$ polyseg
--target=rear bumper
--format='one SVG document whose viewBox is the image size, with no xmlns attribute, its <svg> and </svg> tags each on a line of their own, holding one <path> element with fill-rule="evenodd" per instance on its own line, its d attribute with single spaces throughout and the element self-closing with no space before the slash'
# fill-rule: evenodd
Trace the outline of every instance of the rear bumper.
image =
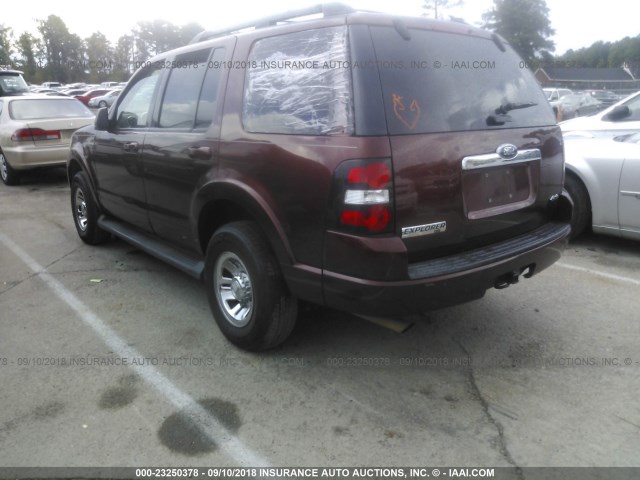
<svg viewBox="0 0 640 480">
<path fill-rule="evenodd" d="M 4 148 L 3 151 L 9 164 L 16 170 L 21 170 L 44 166 L 65 166 L 69 155 L 69 144 L 50 146 L 40 146 L 26 145 L 24 146 Z"/>
<path fill-rule="evenodd" d="M 483 248 L 443 258 L 409 265 L 408 280 L 394 281 L 377 281 L 358 278 L 324 270 L 323 275 L 323 285 L 324 301 L 327 306 L 360 314 L 378 316 L 399 316 L 428 311 L 481 298 L 488 289 L 497 285 L 504 286 L 524 274 L 527 278 L 544 270 L 559 259 L 568 241 L 570 227 L 567 223 L 553 222 L 527 234 Z"/>
</svg>

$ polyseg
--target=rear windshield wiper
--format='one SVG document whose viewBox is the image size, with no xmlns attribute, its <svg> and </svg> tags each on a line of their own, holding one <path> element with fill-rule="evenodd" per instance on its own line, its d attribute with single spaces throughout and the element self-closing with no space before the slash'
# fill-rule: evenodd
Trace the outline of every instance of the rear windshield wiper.
<svg viewBox="0 0 640 480">
<path fill-rule="evenodd" d="M 519 109 L 523 109 L 535 106 L 538 104 L 534 102 L 518 103 L 513 103 L 509 102 L 504 104 L 503 104 L 495 110 L 495 113 L 499 115 L 504 115 L 513 110 Z"/>
<path fill-rule="evenodd" d="M 512 117 L 507 113 L 513 110 L 520 109 L 529 108 L 538 104 L 533 102 L 521 103 L 514 103 L 508 102 L 495 109 L 495 114 L 492 114 L 487 117 L 486 122 L 488 126 L 497 126 L 504 125 L 505 123 L 513 121 Z"/>
</svg>

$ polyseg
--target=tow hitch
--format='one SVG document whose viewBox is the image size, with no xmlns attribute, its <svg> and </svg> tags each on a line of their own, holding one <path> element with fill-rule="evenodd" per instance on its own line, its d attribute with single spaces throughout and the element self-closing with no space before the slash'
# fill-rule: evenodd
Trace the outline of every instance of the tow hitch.
<svg viewBox="0 0 640 480">
<path fill-rule="evenodd" d="M 494 288 L 499 289 L 504 289 L 510 286 L 519 282 L 519 277 L 521 276 L 524 278 L 530 278 L 533 276 L 535 268 L 535 263 L 521 268 L 518 270 L 506 273 L 500 276 L 495 280 L 494 284 Z"/>
</svg>

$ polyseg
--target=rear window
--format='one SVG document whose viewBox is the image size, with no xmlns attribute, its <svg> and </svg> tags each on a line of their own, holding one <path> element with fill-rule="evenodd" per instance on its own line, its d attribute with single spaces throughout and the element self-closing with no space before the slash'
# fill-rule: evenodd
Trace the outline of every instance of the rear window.
<svg viewBox="0 0 640 480">
<path fill-rule="evenodd" d="M 27 92 L 29 91 L 28 87 L 22 76 L 18 74 L 8 73 L 2 73 L 0 76 L 0 93 L 3 94 L 8 95 Z"/>
<path fill-rule="evenodd" d="M 508 45 L 501 45 L 504 51 L 492 40 L 473 36 L 416 29 L 409 29 L 410 39 L 406 41 L 394 27 L 371 27 L 383 91 L 389 134 L 405 134 L 545 126 L 556 123 L 552 110 L 536 81 L 519 57 Z"/>
<path fill-rule="evenodd" d="M 243 112 L 243 125 L 248 132 L 314 135 L 352 134 L 351 76 L 349 69 L 334 66 L 347 64 L 348 56 L 346 27 L 331 27 L 266 38 L 255 43 L 249 56 Z"/>
<path fill-rule="evenodd" d="M 75 99 L 25 99 L 23 100 L 14 100 L 10 105 L 9 112 L 12 119 L 17 120 L 49 119 L 58 118 L 85 117 L 92 117 L 93 113 L 80 102 Z"/>
</svg>

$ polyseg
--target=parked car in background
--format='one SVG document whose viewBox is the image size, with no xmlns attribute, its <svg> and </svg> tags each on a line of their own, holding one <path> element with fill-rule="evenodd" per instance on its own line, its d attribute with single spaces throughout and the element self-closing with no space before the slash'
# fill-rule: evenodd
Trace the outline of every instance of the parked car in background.
<svg viewBox="0 0 640 480">
<path fill-rule="evenodd" d="M 544 92 L 549 102 L 555 101 L 559 100 L 563 96 L 572 94 L 574 92 L 570 89 L 558 88 L 543 88 L 543 92 Z"/>
<path fill-rule="evenodd" d="M 87 91 L 81 95 L 77 95 L 74 97 L 83 103 L 87 106 L 90 99 L 95 97 L 104 95 L 112 89 L 104 88 L 96 88 Z"/>
<path fill-rule="evenodd" d="M 92 112 L 76 99 L 65 97 L 53 97 L 36 95 L 22 96 L 0 98 L 0 176 L 5 184 L 14 185 L 19 182 L 20 172 L 34 167 L 64 165 L 68 157 L 68 152 L 72 133 L 76 130 L 92 123 L 94 119 Z"/>
<path fill-rule="evenodd" d="M 622 98 L 617 94 L 607 90 L 591 90 L 586 92 L 585 92 L 601 102 L 606 108 L 618 102 Z"/>
<path fill-rule="evenodd" d="M 133 77 L 112 108 L 98 110 L 95 123 L 74 133 L 68 166 L 73 221 L 80 239 L 92 245 L 107 240 L 112 233 L 198 278 L 203 278 L 215 322 L 233 344 L 252 351 L 272 348 L 286 340 L 296 323 L 298 299 L 363 315 L 396 317 L 481 298 L 488 288 L 505 288 L 541 272 L 559 259 L 570 232 L 571 203 L 563 192 L 564 159 L 561 132 L 542 91 L 515 51 L 495 34 L 463 24 L 356 11 L 346 6 L 329 4 L 218 32 L 202 32 L 187 46 L 152 58 Z M 422 58 L 464 58 L 484 58 L 497 69 L 429 70 L 416 68 L 400 71 L 392 66 Z M 364 64 L 370 68 L 322 68 L 323 64 Z M 215 63 L 240 65 L 236 68 L 207 68 Z M 325 14 L 320 18 L 290 21 L 314 14 Z"/>
<path fill-rule="evenodd" d="M 84 94 L 89 90 L 85 88 L 77 88 L 75 89 L 65 90 L 63 93 L 73 97 Z"/>
<path fill-rule="evenodd" d="M 58 93 L 58 91 L 49 88 L 41 87 L 37 87 L 32 89 L 31 88 L 31 93 L 45 94 L 50 93 Z"/>
<path fill-rule="evenodd" d="M 594 137 L 603 136 L 612 137 L 640 131 L 640 91 L 631 95 L 602 111 L 591 116 L 578 118 L 559 123 L 565 137 L 571 136 Z"/>
<path fill-rule="evenodd" d="M 17 70 L 6 70 L 0 69 L 0 96 L 22 95 L 30 91 L 29 87 L 22 77 L 22 72 Z"/>
<path fill-rule="evenodd" d="M 565 153 L 566 165 L 565 188 L 573 199 L 574 207 L 572 218 L 572 237 L 576 237 L 591 225 L 594 232 L 625 237 L 640 240 L 640 132 L 612 138 L 589 138 L 579 137 L 565 138 Z"/>
<path fill-rule="evenodd" d="M 44 82 L 42 83 L 42 87 L 52 89 L 58 89 L 63 87 L 63 84 L 59 82 L 55 82 L 52 81 L 48 82 Z"/>
<path fill-rule="evenodd" d="M 65 85 L 63 89 L 67 90 L 76 89 L 87 89 L 87 84 L 82 82 L 78 82 L 78 83 L 69 84 Z"/>
<path fill-rule="evenodd" d="M 581 116 L 590 115 L 596 113 L 604 108 L 604 105 L 599 101 L 590 95 L 583 93 L 573 93 L 562 97 L 558 100 L 550 102 L 557 116 L 560 120 L 564 120 Z"/>
<path fill-rule="evenodd" d="M 121 93 L 123 89 L 119 88 L 118 89 L 114 89 L 108 92 L 107 94 L 91 98 L 88 103 L 88 106 L 92 108 L 110 107 Z"/>
</svg>

